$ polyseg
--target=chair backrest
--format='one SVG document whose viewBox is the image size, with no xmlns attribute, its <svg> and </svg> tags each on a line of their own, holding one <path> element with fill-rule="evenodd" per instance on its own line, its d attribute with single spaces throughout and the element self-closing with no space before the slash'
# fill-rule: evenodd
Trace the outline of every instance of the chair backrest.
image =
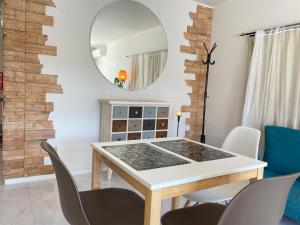
<svg viewBox="0 0 300 225">
<path fill-rule="evenodd" d="M 258 130 L 253 128 L 245 127 L 240 126 L 233 129 L 227 136 L 222 146 L 223 149 L 243 155 L 253 158 L 257 159 L 258 157 L 259 144 L 260 140 L 261 132 Z"/>
<path fill-rule="evenodd" d="M 299 161 L 300 157 L 300 130 L 291 129 L 282 127 L 270 126 L 265 126 L 265 150 L 264 161 L 268 162 L 268 166 L 267 169 L 273 172 L 284 175 L 294 173 L 300 172 L 300 165 Z"/>
<path fill-rule="evenodd" d="M 89 225 L 89 223 L 84 212 L 81 202 L 79 194 L 78 189 L 72 176 L 64 164 L 60 159 L 58 155 L 52 146 L 46 142 L 41 142 L 41 146 L 49 155 L 51 159 L 55 172 L 57 180 L 60 200 L 62 210 L 65 217 L 68 222 L 72 225 Z"/>
<path fill-rule="evenodd" d="M 273 178 L 271 179 L 261 180 L 249 185 L 236 195 L 230 203 L 226 208 L 222 216 L 219 221 L 218 225 L 277 225 L 279 224 L 284 212 L 287 199 L 290 190 L 295 181 L 300 175 L 300 174 L 294 174 L 286 176 Z"/>
</svg>

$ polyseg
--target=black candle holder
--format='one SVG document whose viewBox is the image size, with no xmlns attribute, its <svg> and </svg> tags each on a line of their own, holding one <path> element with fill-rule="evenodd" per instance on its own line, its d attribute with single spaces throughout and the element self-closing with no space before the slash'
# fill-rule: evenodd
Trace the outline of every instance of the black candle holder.
<svg viewBox="0 0 300 225">
<path fill-rule="evenodd" d="M 177 138 L 179 135 L 179 129 L 181 117 L 181 114 L 177 114 L 176 117 L 177 115 Z"/>
</svg>

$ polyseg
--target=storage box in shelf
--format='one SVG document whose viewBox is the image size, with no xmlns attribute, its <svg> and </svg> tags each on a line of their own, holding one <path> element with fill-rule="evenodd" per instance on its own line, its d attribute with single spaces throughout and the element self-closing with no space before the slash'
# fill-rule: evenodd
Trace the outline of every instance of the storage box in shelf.
<svg viewBox="0 0 300 225">
<path fill-rule="evenodd" d="M 169 112 L 171 104 L 170 103 L 141 101 L 137 102 L 133 101 L 99 100 L 101 104 L 101 124 L 100 141 L 114 141 L 138 139 L 148 139 L 158 137 L 168 137 L 168 130 Z"/>
</svg>

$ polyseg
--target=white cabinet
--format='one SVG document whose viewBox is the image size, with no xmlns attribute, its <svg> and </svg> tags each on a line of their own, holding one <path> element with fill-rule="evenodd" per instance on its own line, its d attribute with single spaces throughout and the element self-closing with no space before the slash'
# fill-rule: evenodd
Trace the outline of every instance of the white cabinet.
<svg viewBox="0 0 300 225">
<path fill-rule="evenodd" d="M 103 142 L 146 139 L 169 137 L 168 136 L 170 103 L 150 101 L 121 101 L 117 100 L 101 99 L 100 101 L 101 110 L 100 141 Z M 112 172 L 109 168 L 108 171 L 108 180 L 110 180 Z"/>
<path fill-rule="evenodd" d="M 154 138 L 161 138 L 168 137 L 169 119 L 170 104 L 162 102 L 138 101 L 127 101 L 105 100 L 99 100 L 101 105 L 101 122 L 100 141 L 102 142 L 145 139 Z"/>
</svg>

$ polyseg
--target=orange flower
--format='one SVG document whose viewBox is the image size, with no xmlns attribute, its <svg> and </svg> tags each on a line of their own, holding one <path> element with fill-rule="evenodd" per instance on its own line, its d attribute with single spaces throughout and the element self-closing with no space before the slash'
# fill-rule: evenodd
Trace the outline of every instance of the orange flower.
<svg viewBox="0 0 300 225">
<path fill-rule="evenodd" d="M 125 81 L 129 78 L 128 77 L 126 70 L 120 70 L 118 75 L 118 79 L 121 81 Z"/>
</svg>

